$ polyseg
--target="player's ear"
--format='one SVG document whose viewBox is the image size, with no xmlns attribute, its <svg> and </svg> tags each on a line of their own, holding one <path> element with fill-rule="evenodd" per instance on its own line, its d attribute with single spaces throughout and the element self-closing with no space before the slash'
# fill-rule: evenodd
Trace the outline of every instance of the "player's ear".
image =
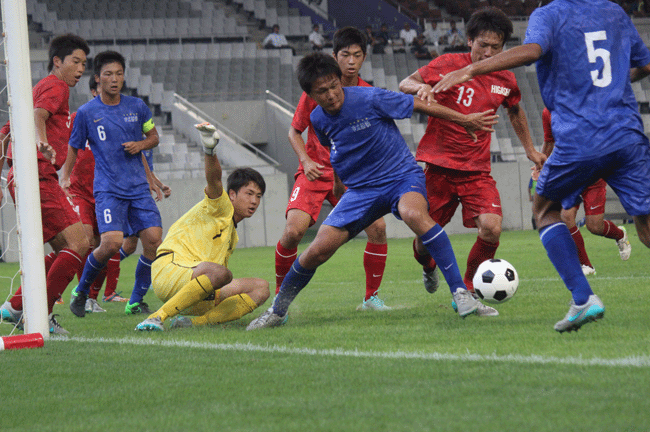
<svg viewBox="0 0 650 432">
<path fill-rule="evenodd" d="M 60 57 L 56 56 L 53 57 L 53 62 L 54 68 L 59 68 L 62 66 L 63 62 L 63 61 Z"/>
<path fill-rule="evenodd" d="M 235 190 L 231 189 L 228 192 L 229 197 L 232 202 L 236 197 L 237 193 Z"/>
<path fill-rule="evenodd" d="M 95 74 L 94 77 L 96 83 L 99 83 L 100 81 L 100 80 L 99 76 Z"/>
</svg>

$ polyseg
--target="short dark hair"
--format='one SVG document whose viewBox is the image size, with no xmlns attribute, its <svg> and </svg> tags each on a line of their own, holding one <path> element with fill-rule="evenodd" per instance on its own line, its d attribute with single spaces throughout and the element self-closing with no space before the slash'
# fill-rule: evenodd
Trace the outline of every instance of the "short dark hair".
<svg viewBox="0 0 650 432">
<path fill-rule="evenodd" d="M 506 14 L 501 10 L 495 7 L 487 7 L 478 10 L 472 14 L 465 27 L 467 35 L 470 40 L 473 40 L 485 31 L 491 31 L 503 37 L 503 42 L 504 44 L 510 37 L 513 31 L 513 24 Z"/>
<path fill-rule="evenodd" d="M 333 50 L 335 57 L 340 50 L 357 44 L 362 50 L 365 56 L 367 52 L 367 38 L 364 33 L 355 27 L 347 26 L 349 27 L 344 27 L 336 31 L 333 37 Z"/>
<path fill-rule="evenodd" d="M 265 193 L 266 185 L 262 175 L 257 171 L 249 167 L 242 168 L 238 168 L 229 175 L 227 179 L 227 191 L 229 192 L 232 190 L 238 193 L 240 189 L 252 182 L 256 184 L 260 188 L 262 195 Z"/>
<path fill-rule="evenodd" d="M 315 81 L 322 77 L 326 77 L 332 75 L 336 75 L 339 79 L 342 77 L 342 73 L 338 64 L 334 58 L 330 55 L 326 55 L 320 52 L 316 52 L 303 57 L 298 64 L 297 72 L 297 76 L 301 89 L 307 94 L 311 93 L 312 87 Z"/>
<path fill-rule="evenodd" d="M 63 61 L 65 57 L 73 53 L 77 49 L 81 49 L 87 56 L 90 51 L 88 44 L 84 39 L 74 34 L 69 33 L 55 37 L 50 43 L 49 48 L 49 56 L 48 71 L 51 72 L 54 66 L 54 57 L 57 57 Z"/>
<path fill-rule="evenodd" d="M 95 75 L 91 75 L 89 81 L 89 90 L 92 91 L 97 91 L 98 84 L 95 79 Z"/>
<path fill-rule="evenodd" d="M 115 51 L 104 51 L 99 53 L 95 56 L 93 60 L 94 73 L 97 77 L 101 75 L 101 69 L 106 65 L 112 63 L 120 63 L 124 71 L 125 69 L 125 58 L 119 53 Z"/>
</svg>

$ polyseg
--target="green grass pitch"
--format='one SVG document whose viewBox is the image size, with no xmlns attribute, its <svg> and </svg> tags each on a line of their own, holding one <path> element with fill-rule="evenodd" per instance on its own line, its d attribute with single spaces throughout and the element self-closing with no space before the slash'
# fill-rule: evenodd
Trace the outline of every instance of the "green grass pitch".
<svg viewBox="0 0 650 432">
<path fill-rule="evenodd" d="M 0 430 L 7 431 L 531 431 L 650 431 L 650 320 L 647 300 L 649 292 L 648 251 L 639 241 L 632 225 L 627 225 L 633 251 L 629 261 L 621 262 L 614 241 L 591 235 L 583 228 L 586 245 L 597 274 L 588 279 L 607 307 L 605 318 L 571 334 L 557 334 L 552 326 L 567 313 L 570 296 L 551 265 L 535 231 L 503 232 L 497 256 L 512 262 L 520 276 L 519 290 L 511 301 L 498 306 L 500 317 L 460 319 L 451 308 L 448 287 L 443 282 L 439 291 L 431 296 L 422 287 L 421 269 L 412 258 L 411 239 L 390 240 L 387 267 L 379 296 L 396 309 L 383 313 L 355 311 L 364 294 L 363 239 L 352 240 L 322 267 L 291 307 L 289 323 L 282 328 L 245 332 L 245 326 L 271 302 L 239 321 L 215 327 L 183 329 L 161 333 L 135 333 L 134 326 L 145 317 L 124 315 L 124 304 L 99 302 L 109 312 L 76 318 L 65 305 L 54 306 L 62 326 L 71 332 L 70 337 L 49 339 L 42 349 L 0 351 Z M 237 249 L 229 262 L 235 277 L 265 277 L 274 289 L 274 248 Z M 462 271 L 476 235 L 450 235 Z M 118 290 L 127 296 L 131 289 L 136 258 L 124 261 Z M 16 264 L 0 264 L 0 301 L 10 295 L 9 278 L 17 272 Z M 2 322 L 0 335 L 8 335 L 14 327 Z M 146 299 L 153 308 L 161 305 L 151 292 Z M 63 297 L 68 303 L 70 286 Z"/>
</svg>

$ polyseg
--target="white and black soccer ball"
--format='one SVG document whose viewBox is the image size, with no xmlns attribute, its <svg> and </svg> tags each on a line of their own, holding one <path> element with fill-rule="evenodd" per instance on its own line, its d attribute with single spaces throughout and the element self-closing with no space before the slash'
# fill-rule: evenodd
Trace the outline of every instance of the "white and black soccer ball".
<svg viewBox="0 0 650 432">
<path fill-rule="evenodd" d="M 517 272 L 511 264 L 502 259 L 490 259 L 480 264 L 473 279 L 474 290 L 479 297 L 486 302 L 491 303 L 502 303 L 513 297 L 517 290 L 519 281 Z"/>
</svg>

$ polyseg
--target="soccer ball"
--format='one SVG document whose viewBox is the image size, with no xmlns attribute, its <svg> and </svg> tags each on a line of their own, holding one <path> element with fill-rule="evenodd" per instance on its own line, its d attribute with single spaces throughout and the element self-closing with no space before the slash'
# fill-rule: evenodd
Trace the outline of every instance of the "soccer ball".
<svg viewBox="0 0 650 432">
<path fill-rule="evenodd" d="M 513 297 L 517 290 L 519 281 L 517 273 L 514 267 L 506 261 L 501 259 L 490 259 L 480 264 L 473 279 L 474 290 L 479 297 L 486 302 L 491 303 L 502 303 Z"/>
</svg>

